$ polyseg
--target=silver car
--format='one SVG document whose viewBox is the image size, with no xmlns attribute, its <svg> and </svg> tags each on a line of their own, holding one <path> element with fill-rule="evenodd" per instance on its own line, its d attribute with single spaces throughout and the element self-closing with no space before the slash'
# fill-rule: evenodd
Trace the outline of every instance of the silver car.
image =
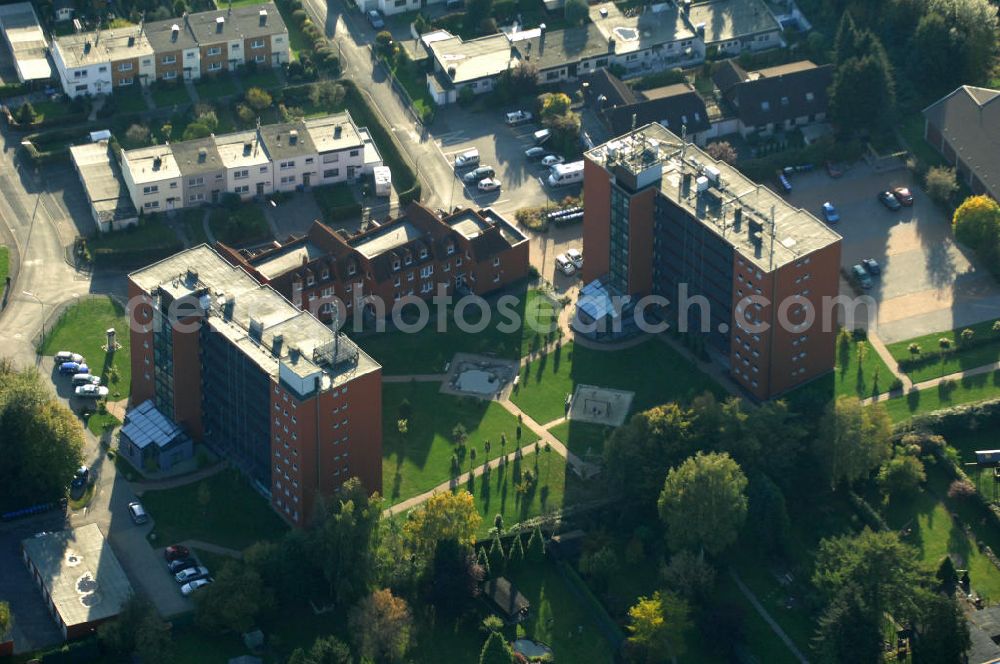
<svg viewBox="0 0 1000 664">
<path fill-rule="evenodd" d="M 207 578 L 209 575 L 209 571 L 206 567 L 198 566 L 183 570 L 174 575 L 175 580 L 180 584 L 184 584 L 201 579 Z"/>
</svg>

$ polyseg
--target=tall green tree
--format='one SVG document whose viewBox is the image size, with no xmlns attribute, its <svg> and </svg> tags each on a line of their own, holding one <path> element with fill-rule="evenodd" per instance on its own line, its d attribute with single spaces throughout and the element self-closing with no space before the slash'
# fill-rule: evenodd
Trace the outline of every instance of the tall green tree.
<svg viewBox="0 0 1000 664">
<path fill-rule="evenodd" d="M 628 642 L 629 647 L 638 653 L 649 664 L 665 662 L 685 654 L 685 635 L 692 627 L 689 617 L 690 611 L 686 602 L 673 594 L 657 592 L 650 597 L 642 597 L 628 610 L 629 620 L 627 627 L 629 633 Z"/>
<path fill-rule="evenodd" d="M 927 591 L 921 599 L 919 613 L 915 627 L 917 638 L 913 640 L 913 663 L 918 664 L 961 664 L 967 661 L 966 654 L 972 645 L 969 627 L 961 608 L 953 597 Z"/>
<path fill-rule="evenodd" d="M 381 513 L 381 500 L 378 494 L 370 495 L 357 478 L 352 478 L 343 485 L 336 504 L 325 516 L 314 532 L 313 558 L 317 566 L 322 570 L 331 592 L 338 601 L 345 603 L 353 602 L 368 591 L 374 567 L 373 553 L 375 545 L 374 541 Z"/>
<path fill-rule="evenodd" d="M 832 487 L 841 482 L 849 484 L 865 476 L 879 466 L 891 456 L 891 421 L 883 405 L 878 403 L 864 408 L 857 397 L 841 396 L 829 404 L 820 424 L 820 434 L 813 445 L 816 460 Z"/>
<path fill-rule="evenodd" d="M 750 478 L 748 494 L 749 504 L 747 522 L 752 529 L 752 543 L 764 555 L 775 556 L 782 554 L 787 546 L 790 523 L 785 498 L 780 488 L 766 475 L 758 473 Z"/>
<path fill-rule="evenodd" d="M 317 638 L 308 650 L 300 647 L 293 651 L 287 664 L 354 664 L 349 647 L 342 641 L 333 636 Z"/>
<path fill-rule="evenodd" d="M 228 561 L 215 576 L 215 582 L 201 589 L 195 596 L 197 622 L 206 630 L 216 632 L 230 632 L 242 633 L 248 631 L 255 623 L 259 616 L 273 607 L 273 596 L 270 589 L 266 588 L 256 570 L 240 562 Z"/>
<path fill-rule="evenodd" d="M 173 643 L 171 639 L 169 626 L 161 619 L 156 609 L 149 600 L 134 594 L 126 601 L 118 615 L 112 620 L 101 625 L 98 629 L 98 638 L 109 653 L 122 661 L 130 661 L 137 656 L 141 661 L 153 664 L 164 664 L 173 661 Z M 5 631 L 0 628 L 0 636 Z"/>
<path fill-rule="evenodd" d="M 943 18 L 950 32 L 954 34 L 954 39 L 951 44 L 955 49 L 952 53 L 957 56 L 961 65 L 958 71 L 958 78 L 952 78 L 958 83 L 978 85 L 985 83 L 992 69 L 998 49 L 998 17 L 996 5 L 988 0 L 927 0 L 927 15 L 937 15 Z M 942 57 L 949 57 L 944 52 Z"/>
<path fill-rule="evenodd" d="M 465 490 L 457 493 L 443 492 L 433 495 L 419 507 L 410 512 L 404 527 L 404 535 L 412 548 L 419 556 L 429 556 L 439 540 L 454 539 L 463 544 L 472 544 L 482 520 L 475 507 L 472 495 Z"/>
<path fill-rule="evenodd" d="M 479 586 L 485 575 L 484 569 L 479 564 L 471 546 L 459 543 L 456 539 L 447 539 L 437 542 L 431 567 L 430 582 L 430 596 L 439 613 L 459 613 L 465 609 L 469 601 L 479 594 Z"/>
<path fill-rule="evenodd" d="M 514 652 L 506 641 L 501 633 L 496 631 L 491 631 L 482 648 L 479 659 L 479 664 L 511 664 L 514 660 Z"/>
<path fill-rule="evenodd" d="M 396 662 L 403 661 L 412 643 L 413 617 L 408 605 L 404 599 L 397 597 L 387 588 L 373 592 L 364 598 L 350 611 L 348 623 L 358 652 L 361 657 L 381 662 Z"/>
<path fill-rule="evenodd" d="M 882 615 L 874 610 L 863 593 L 856 586 L 850 586 L 840 590 L 821 615 L 816 638 L 816 649 L 823 657 L 824 661 L 835 662 L 856 662 L 860 664 L 875 664 L 882 661 L 882 649 L 883 639 L 881 629 Z"/>
<path fill-rule="evenodd" d="M 895 84 L 891 65 L 881 46 L 873 53 L 858 57 L 849 58 L 836 69 L 830 92 L 829 105 L 831 118 L 842 131 L 852 132 L 860 130 L 881 131 L 889 125 L 895 106 Z M 865 104 L 858 103 L 858 99 L 865 99 Z"/>
<path fill-rule="evenodd" d="M 83 462 L 83 430 L 78 418 L 66 406 L 55 400 L 35 370 L 15 371 L 10 363 L 0 360 L 0 436 L 0 487 L 0 511 L 11 510 L 58 499 L 64 496 L 73 473 Z"/>
<path fill-rule="evenodd" d="M 746 495 L 747 480 L 738 464 L 726 453 L 698 453 L 668 473 L 658 503 L 659 513 L 667 528 L 668 544 L 675 550 L 687 548 L 704 550 L 713 555 L 719 553 L 735 541 L 746 517 L 748 503 Z"/>
</svg>

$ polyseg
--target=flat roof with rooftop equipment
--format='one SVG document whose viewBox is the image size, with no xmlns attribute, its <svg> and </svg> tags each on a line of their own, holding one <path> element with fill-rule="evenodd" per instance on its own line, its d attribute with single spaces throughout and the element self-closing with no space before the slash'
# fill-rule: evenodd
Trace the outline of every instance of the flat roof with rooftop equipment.
<svg viewBox="0 0 1000 664">
<path fill-rule="evenodd" d="M 771 271 L 810 253 L 840 241 L 841 237 L 809 212 L 793 206 L 765 186 L 755 183 L 730 165 L 716 159 L 654 122 L 588 151 L 586 156 L 609 172 L 622 187 L 634 191 L 656 185 L 664 196 L 718 235 L 761 269 Z"/>
</svg>

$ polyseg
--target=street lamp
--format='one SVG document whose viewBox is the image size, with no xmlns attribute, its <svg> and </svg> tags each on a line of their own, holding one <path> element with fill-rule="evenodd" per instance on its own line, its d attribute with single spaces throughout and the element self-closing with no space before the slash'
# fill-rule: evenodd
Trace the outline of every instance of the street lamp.
<svg viewBox="0 0 1000 664">
<path fill-rule="evenodd" d="M 37 295 L 30 291 L 26 290 L 22 290 L 22 294 L 29 297 L 33 299 L 40 304 L 42 317 L 41 322 L 42 337 L 44 341 L 45 333 L 45 311 L 44 313 L 45 303 Z"/>
</svg>

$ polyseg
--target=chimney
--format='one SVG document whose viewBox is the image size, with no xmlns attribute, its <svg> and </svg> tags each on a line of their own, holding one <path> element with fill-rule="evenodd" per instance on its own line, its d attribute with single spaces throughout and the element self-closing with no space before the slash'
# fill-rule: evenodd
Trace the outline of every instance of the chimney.
<svg viewBox="0 0 1000 664">
<path fill-rule="evenodd" d="M 737 207 L 734 211 L 733 225 L 734 231 L 738 233 L 741 229 L 742 217 L 742 207 Z"/>
<path fill-rule="evenodd" d="M 334 129 L 334 137 L 335 139 L 339 139 L 341 137 L 342 133 L 342 129 L 341 125 L 336 125 Z"/>
<path fill-rule="evenodd" d="M 135 44 L 135 36 L 131 34 L 128 38 L 127 43 L 129 47 L 133 47 Z"/>
<path fill-rule="evenodd" d="M 85 54 L 89 53 L 92 47 L 92 45 L 90 41 L 86 41 L 84 47 L 84 52 Z"/>
<path fill-rule="evenodd" d="M 297 130 L 292 130 L 289 132 L 289 136 L 288 145 L 296 145 L 297 143 L 298 134 Z"/>
<path fill-rule="evenodd" d="M 243 155 L 246 156 L 250 155 L 252 148 L 252 143 L 248 141 L 244 143 L 243 148 Z"/>
<path fill-rule="evenodd" d="M 198 149 L 198 162 L 203 163 L 207 160 L 207 149 L 203 147 Z"/>
<path fill-rule="evenodd" d="M 161 167 L 162 163 L 162 158 L 158 156 L 156 156 L 153 160 L 153 170 L 157 170 Z"/>
<path fill-rule="evenodd" d="M 225 21 L 225 17 L 221 16 L 216 18 L 216 33 L 222 33 L 224 28 Z"/>
<path fill-rule="evenodd" d="M 259 25 L 262 27 L 266 26 L 267 23 L 268 13 L 266 9 L 261 9 L 259 12 Z"/>
</svg>

